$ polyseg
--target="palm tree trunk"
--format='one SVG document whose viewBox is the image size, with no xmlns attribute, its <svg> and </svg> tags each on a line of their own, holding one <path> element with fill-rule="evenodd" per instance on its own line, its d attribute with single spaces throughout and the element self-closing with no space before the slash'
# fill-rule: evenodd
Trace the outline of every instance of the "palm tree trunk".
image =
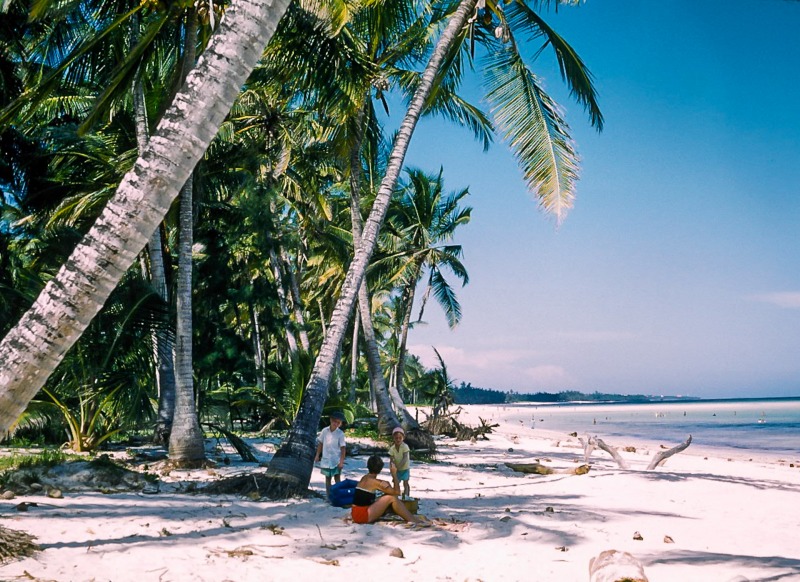
<svg viewBox="0 0 800 582">
<path fill-rule="evenodd" d="M 17 419 L 94 317 L 147 242 L 213 138 L 287 8 L 288 0 L 233 0 L 216 34 L 149 141 L 146 149 L 128 173 L 98 219 L 54 278 L 48 283 L 32 306 L 0 343 L 0 433 L 5 433 Z"/>
<path fill-rule="evenodd" d="M 158 400 L 158 407 L 152 442 L 163 445 L 168 442 L 174 409 L 175 397 L 175 378 L 172 335 L 169 329 L 159 328 L 153 332 L 154 354 Z M 152 286 L 167 306 L 170 304 L 167 288 L 160 229 L 160 224 L 154 231 L 147 245 L 150 268 L 150 280 Z M 149 138 L 149 125 L 147 120 L 145 99 L 141 78 L 138 74 L 133 93 L 138 149 L 139 156 L 145 151 Z"/>
<path fill-rule="evenodd" d="M 288 306 L 286 291 L 284 286 L 282 273 L 275 250 L 271 246 L 269 253 L 270 263 L 274 278 L 281 311 L 283 318 L 283 322 L 289 351 L 290 359 L 295 362 L 298 351 L 298 343 L 291 326 L 290 314 Z"/>
<path fill-rule="evenodd" d="M 180 193 L 179 222 L 178 268 L 176 296 L 176 343 L 175 358 L 176 382 L 175 407 L 169 441 L 169 454 L 172 464 L 181 467 L 199 467 L 205 459 L 204 440 L 197 413 L 193 372 L 193 331 L 192 286 L 193 260 L 192 255 L 194 220 L 194 180 L 190 176 Z M 189 8 L 184 38 L 183 77 L 187 75 L 196 62 L 197 12 Z"/>
<path fill-rule="evenodd" d="M 251 339 L 253 345 L 254 357 L 256 369 L 256 380 L 257 386 L 260 390 L 264 390 L 266 385 L 265 372 L 264 349 L 262 345 L 262 341 L 258 311 L 251 300 L 248 305 L 251 323 L 250 327 Z"/>
<path fill-rule="evenodd" d="M 297 324 L 300 344 L 307 353 L 310 352 L 310 342 L 307 331 L 303 309 L 302 299 L 296 274 L 285 248 L 281 245 L 280 252 L 280 256 L 286 275 L 289 280 L 289 288 L 291 292 L 293 306 L 293 310 Z"/>
<path fill-rule="evenodd" d="M 172 428 L 169 440 L 169 456 L 172 463 L 179 467 L 199 467 L 205 458 L 203 435 L 198 422 L 194 388 L 192 349 L 193 332 L 192 319 L 192 256 L 193 234 L 193 181 L 190 176 L 181 192 L 179 215 L 179 258 L 176 297 L 176 344 L 175 355 L 176 385 L 175 404 Z"/>
<path fill-rule="evenodd" d="M 357 398 L 357 378 L 359 354 L 359 342 L 360 316 L 356 311 L 354 322 L 351 349 L 351 362 L 350 385 L 350 401 L 355 405 Z"/>
<path fill-rule="evenodd" d="M 411 416 L 403 401 L 402 392 L 404 380 L 405 370 L 406 349 L 408 333 L 415 294 L 416 276 L 410 279 L 415 282 L 407 289 L 404 313 L 399 335 L 397 360 L 394 381 L 390 386 L 390 394 L 395 408 L 402 419 L 403 426 L 407 433 L 411 430 L 420 428 L 419 424 L 413 416 Z"/>
<path fill-rule="evenodd" d="M 316 432 L 328 391 L 328 387 L 335 363 L 334 359 L 342 342 L 355 302 L 357 294 L 376 244 L 378 232 L 383 223 L 390 200 L 400 174 L 411 137 L 446 56 L 474 9 L 477 0 L 463 0 L 449 21 L 428 63 L 395 138 L 384 178 L 379 189 L 363 233 L 362 241 L 349 268 L 305 393 L 296 418 L 286 438 L 269 464 L 268 472 L 276 479 L 282 481 L 283 493 L 301 492 L 307 489 L 313 468 Z"/>
<path fill-rule="evenodd" d="M 381 366 L 380 353 L 371 315 L 371 303 L 365 277 L 358 290 L 358 311 L 361 320 L 370 382 L 376 401 L 379 435 L 389 435 L 400 422 L 392 409 L 390 397 Z M 362 243 L 363 227 L 360 207 L 361 167 L 361 147 L 364 129 L 365 105 L 363 105 L 357 117 L 355 142 L 350 154 L 350 182 L 351 198 L 350 202 L 352 231 L 355 251 L 357 252 Z"/>
</svg>

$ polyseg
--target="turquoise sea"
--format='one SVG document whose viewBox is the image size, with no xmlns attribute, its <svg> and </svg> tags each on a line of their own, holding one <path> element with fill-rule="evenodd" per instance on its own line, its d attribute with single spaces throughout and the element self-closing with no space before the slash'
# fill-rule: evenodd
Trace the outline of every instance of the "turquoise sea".
<svg viewBox="0 0 800 582">
<path fill-rule="evenodd" d="M 669 401 L 638 404 L 620 404 L 575 403 L 540 405 L 533 403 L 516 404 L 507 406 L 504 415 L 533 428 L 539 427 L 551 430 L 597 435 L 604 438 L 628 437 L 668 444 L 677 444 L 692 435 L 694 446 L 733 449 L 744 454 L 766 453 L 794 462 L 800 461 L 800 397 L 794 398 L 710 400 L 692 401 Z"/>
</svg>

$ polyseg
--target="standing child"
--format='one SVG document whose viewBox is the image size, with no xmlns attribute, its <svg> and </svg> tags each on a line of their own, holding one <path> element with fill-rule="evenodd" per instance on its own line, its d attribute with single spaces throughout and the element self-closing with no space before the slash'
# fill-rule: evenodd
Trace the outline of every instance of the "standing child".
<svg viewBox="0 0 800 582">
<path fill-rule="evenodd" d="M 409 480 L 410 476 L 410 450 L 408 446 L 404 441 L 405 434 L 402 427 L 395 427 L 392 433 L 393 444 L 389 446 L 390 468 L 393 466 L 397 471 L 392 471 L 395 489 L 401 480 L 403 483 L 403 499 L 409 498 L 410 494 Z"/>
<path fill-rule="evenodd" d="M 332 477 L 339 484 L 346 453 L 345 435 L 340 428 L 344 420 L 342 412 L 333 412 L 330 416 L 330 426 L 321 430 L 317 438 L 317 447 L 315 461 L 320 463 L 320 469 L 325 478 L 326 493 L 329 497 Z"/>
</svg>

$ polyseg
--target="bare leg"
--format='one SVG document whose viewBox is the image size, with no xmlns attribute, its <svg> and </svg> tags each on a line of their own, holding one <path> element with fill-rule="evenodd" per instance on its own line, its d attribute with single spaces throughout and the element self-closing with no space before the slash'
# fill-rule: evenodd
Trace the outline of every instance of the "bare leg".
<svg viewBox="0 0 800 582">
<path fill-rule="evenodd" d="M 391 505 L 394 512 L 408 522 L 413 523 L 421 523 L 423 520 L 420 518 L 410 513 L 410 512 L 402 501 L 396 497 L 392 496 L 393 498 Z"/>
<path fill-rule="evenodd" d="M 325 481 L 326 493 L 329 497 L 330 492 L 331 482 L 331 477 L 329 476 L 325 476 Z"/>
<path fill-rule="evenodd" d="M 372 523 L 381 517 L 396 498 L 395 496 L 389 495 L 383 495 L 368 507 L 368 514 L 369 522 Z"/>
<path fill-rule="evenodd" d="M 409 480 L 407 480 L 403 482 L 404 491 L 403 495 L 405 499 L 410 497 L 410 489 Z"/>
<path fill-rule="evenodd" d="M 339 473 L 340 474 L 336 474 L 334 477 L 336 483 L 340 483 L 341 479 L 341 474 Z"/>
</svg>

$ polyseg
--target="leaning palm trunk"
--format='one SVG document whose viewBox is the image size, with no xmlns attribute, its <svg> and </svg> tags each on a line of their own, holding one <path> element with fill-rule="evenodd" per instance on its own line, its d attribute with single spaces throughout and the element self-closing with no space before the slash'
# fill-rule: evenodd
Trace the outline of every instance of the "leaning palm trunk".
<svg viewBox="0 0 800 582">
<path fill-rule="evenodd" d="M 365 350 L 368 366 L 370 385 L 375 398 L 378 420 L 378 432 L 382 435 L 389 435 L 400 422 L 394 412 L 381 366 L 380 354 L 372 320 L 371 305 L 366 279 L 364 276 L 358 291 L 358 305 L 364 338 Z M 350 202 L 352 230 L 355 252 L 362 245 L 363 227 L 360 205 L 361 158 L 360 154 L 364 128 L 365 106 L 362 106 L 358 116 L 355 143 L 351 151 L 350 161 L 350 180 L 351 198 Z"/>
<path fill-rule="evenodd" d="M 325 337 L 296 417 L 287 437 L 269 464 L 269 473 L 280 481 L 283 494 L 295 494 L 306 490 L 310 481 L 315 451 L 316 432 L 335 364 L 334 360 L 342 341 L 368 264 L 375 247 L 379 230 L 382 225 L 403 164 L 410 140 L 425 103 L 432 90 L 437 75 L 449 51 L 475 7 L 476 0 L 463 0 L 447 25 L 432 54 L 396 136 L 385 174 L 366 223 L 361 243 L 348 270 Z"/>
<path fill-rule="evenodd" d="M 147 148 L 124 178 L 117 191 L 93 226 L 57 274 L 47 285 L 32 306 L 0 344 L 0 435 L 10 428 L 99 310 L 147 242 L 210 143 L 288 6 L 288 0 L 233 0 L 217 33 L 148 143 Z"/>
</svg>

